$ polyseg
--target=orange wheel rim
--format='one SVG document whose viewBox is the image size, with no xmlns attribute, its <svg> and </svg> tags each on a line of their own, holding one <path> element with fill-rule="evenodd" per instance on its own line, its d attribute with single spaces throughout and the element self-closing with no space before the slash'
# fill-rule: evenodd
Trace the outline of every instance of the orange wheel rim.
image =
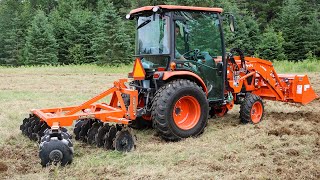
<svg viewBox="0 0 320 180">
<path fill-rule="evenodd" d="M 251 112 L 251 119 L 253 123 L 257 123 L 261 121 L 263 110 L 263 108 L 261 102 L 257 101 L 259 102 L 255 102 L 252 107 Z"/>
<path fill-rule="evenodd" d="M 201 112 L 201 108 L 199 102 L 194 97 L 190 96 L 183 96 L 185 97 L 181 97 L 176 103 L 173 110 L 173 118 L 175 123 L 180 129 L 187 130 L 192 129 L 198 122 L 200 118 Z"/>
<path fill-rule="evenodd" d="M 222 117 L 226 114 L 227 110 L 228 110 L 226 106 L 221 107 L 220 109 L 216 110 L 216 113 L 215 113 L 218 117 Z"/>
</svg>

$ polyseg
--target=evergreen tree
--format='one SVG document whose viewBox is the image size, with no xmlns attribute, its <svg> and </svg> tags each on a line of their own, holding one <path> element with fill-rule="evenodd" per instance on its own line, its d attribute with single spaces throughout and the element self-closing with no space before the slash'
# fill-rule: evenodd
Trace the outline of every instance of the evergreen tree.
<svg viewBox="0 0 320 180">
<path fill-rule="evenodd" d="M 304 31 L 305 29 L 304 37 L 305 35 L 304 43 L 304 47 L 309 54 L 306 56 L 310 56 L 310 53 L 315 56 L 320 57 L 320 23 L 319 19 L 320 13 L 317 11 L 315 11 L 307 17 L 309 18 L 308 22 L 310 22 L 306 25 Z"/>
<path fill-rule="evenodd" d="M 69 45 L 68 44 L 69 50 L 69 55 L 70 53 L 69 60 L 70 62 L 75 63 L 72 58 L 72 57 L 76 56 L 74 54 L 70 54 L 71 49 L 73 49 L 72 53 L 76 52 L 74 48 L 83 50 L 83 61 L 80 63 L 90 63 L 94 61 L 94 55 L 92 49 L 92 40 L 94 37 L 94 32 L 96 25 L 94 19 L 96 19 L 92 12 L 86 10 L 74 9 L 70 14 L 69 22 L 72 27 L 72 28 L 67 29 L 65 39 Z M 77 55 L 78 56 L 81 54 Z"/>
<path fill-rule="evenodd" d="M 11 22 L 11 31 L 7 32 L 6 37 L 4 37 L 4 41 L 5 45 L 4 44 L 3 50 L 6 55 L 6 57 L 5 59 L 6 65 L 18 65 L 20 64 L 19 61 L 21 59 L 21 55 L 22 49 L 24 45 L 24 34 L 19 17 L 14 17 Z"/>
<path fill-rule="evenodd" d="M 49 24 L 48 19 L 45 15 L 43 11 L 39 10 L 38 10 L 32 22 L 31 21 L 31 25 L 28 29 L 27 37 L 26 38 L 26 42 L 23 55 L 24 55 L 24 61 L 26 65 L 39 65 L 52 64 L 56 64 L 58 63 L 57 52 L 57 44 L 53 34 L 53 32 L 51 24 Z"/>
<path fill-rule="evenodd" d="M 312 3 L 312 0 L 307 0 L 309 1 L 302 1 L 301 4 L 302 9 L 306 9 L 302 15 L 302 21 L 304 22 L 303 29 L 303 40 L 305 51 L 306 52 L 308 52 L 306 56 L 310 56 L 310 52 L 313 55 L 320 57 L 320 20 L 319 22 L 320 16 L 320 1 L 316 7 L 316 2 Z"/>
<path fill-rule="evenodd" d="M 276 33 L 272 27 L 268 27 L 265 31 L 262 36 L 261 42 L 258 47 L 259 57 L 265 59 L 272 60 L 270 61 L 277 60 L 284 60 L 286 59 L 284 54 L 283 52 L 284 50 L 282 46 L 283 46 L 284 40 L 282 36 L 282 33 Z"/>
<path fill-rule="evenodd" d="M 100 9 L 103 9 L 99 16 L 95 36 L 93 39 L 93 46 L 92 48 L 95 54 L 96 60 L 97 58 L 97 63 L 101 64 L 118 65 L 122 63 L 127 64 L 131 62 L 130 56 L 131 50 L 130 44 L 128 40 L 128 36 L 125 33 L 123 22 L 118 15 L 112 3 L 108 2 L 100 1 L 99 2 Z M 103 6 L 103 8 L 100 7 Z"/>
<path fill-rule="evenodd" d="M 10 65 L 15 65 L 17 64 L 17 60 L 19 56 L 21 47 L 23 43 L 24 35 L 22 35 L 21 31 L 23 27 L 20 27 L 21 23 L 19 16 L 19 14 L 21 11 L 21 4 L 17 1 L 11 0 L 7 0 L 5 1 L 0 1 L 0 54 L 1 64 Z"/>
<path fill-rule="evenodd" d="M 282 52 L 282 47 L 289 60 L 315 59 L 320 57 L 320 13 L 320 0 L 270 0 L 266 1 L 244 0 L 163 0 L 139 0 L 135 1 L 113 0 L 0 0 L 0 65 L 40 64 L 55 63 L 66 64 L 90 63 L 95 62 L 102 64 L 112 64 L 127 63 L 133 60 L 129 58 L 133 51 L 135 31 L 135 21 L 127 21 L 123 17 L 132 9 L 147 5 L 162 4 L 167 4 L 212 7 L 220 7 L 224 9 L 224 15 L 231 13 L 236 17 L 236 33 L 231 33 L 228 24 L 228 18 L 224 18 L 224 31 L 227 50 L 236 47 L 243 49 L 246 55 L 258 54 L 267 59 L 285 59 Z M 44 21 L 35 25 L 35 13 L 39 17 L 38 9 L 42 9 L 49 18 L 50 22 Z M 42 52 L 50 53 L 45 56 Z M 53 56 L 50 60 L 45 58 Z M 276 44 L 271 42 L 281 43 Z"/>
<path fill-rule="evenodd" d="M 283 45 L 285 54 L 287 56 L 288 60 L 293 61 L 303 60 L 304 59 L 307 52 L 304 46 L 304 28 L 302 18 L 302 13 L 303 13 L 299 4 L 297 0 L 286 0 L 283 8 L 279 16 L 279 18 L 276 22 L 276 26 L 277 30 L 279 30 L 283 32 L 284 41 L 285 40 Z"/>
</svg>

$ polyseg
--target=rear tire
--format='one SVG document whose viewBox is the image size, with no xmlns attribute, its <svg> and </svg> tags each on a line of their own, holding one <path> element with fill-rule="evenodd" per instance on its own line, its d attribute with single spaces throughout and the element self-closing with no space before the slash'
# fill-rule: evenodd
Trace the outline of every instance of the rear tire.
<svg viewBox="0 0 320 180">
<path fill-rule="evenodd" d="M 240 107 L 240 118 L 242 123 L 249 123 L 256 124 L 260 122 L 261 122 L 262 119 L 264 114 L 264 107 L 262 99 L 258 96 L 254 94 L 248 93 L 247 93 Z"/>
<path fill-rule="evenodd" d="M 178 79 L 170 82 L 161 87 L 157 92 L 153 100 L 152 109 L 152 119 L 154 122 L 153 124 L 159 135 L 165 140 L 173 141 L 177 141 L 183 138 L 193 137 L 201 134 L 206 126 L 208 121 L 208 102 L 205 94 L 201 87 L 199 87 L 196 83 L 189 80 L 183 79 Z"/>
</svg>

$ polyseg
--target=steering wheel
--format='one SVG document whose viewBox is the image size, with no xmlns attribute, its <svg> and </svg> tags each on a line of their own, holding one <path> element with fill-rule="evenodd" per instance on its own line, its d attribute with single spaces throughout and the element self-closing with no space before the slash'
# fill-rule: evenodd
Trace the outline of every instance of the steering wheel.
<svg viewBox="0 0 320 180">
<path fill-rule="evenodd" d="M 194 61 L 197 61 L 197 57 L 200 52 L 200 50 L 198 49 L 196 49 L 188 51 L 181 55 L 183 56 L 187 59 L 189 60 L 189 59 L 193 58 Z M 188 54 L 192 53 L 192 52 L 194 53 L 188 56 L 185 55 Z"/>
</svg>

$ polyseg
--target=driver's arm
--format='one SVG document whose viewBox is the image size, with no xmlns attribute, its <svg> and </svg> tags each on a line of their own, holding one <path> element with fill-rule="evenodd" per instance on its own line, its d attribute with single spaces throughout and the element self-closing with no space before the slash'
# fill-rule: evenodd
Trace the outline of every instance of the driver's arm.
<svg viewBox="0 0 320 180">
<path fill-rule="evenodd" d="M 175 58 L 179 60 L 186 60 L 185 57 L 178 52 L 176 48 L 175 51 Z"/>
</svg>

